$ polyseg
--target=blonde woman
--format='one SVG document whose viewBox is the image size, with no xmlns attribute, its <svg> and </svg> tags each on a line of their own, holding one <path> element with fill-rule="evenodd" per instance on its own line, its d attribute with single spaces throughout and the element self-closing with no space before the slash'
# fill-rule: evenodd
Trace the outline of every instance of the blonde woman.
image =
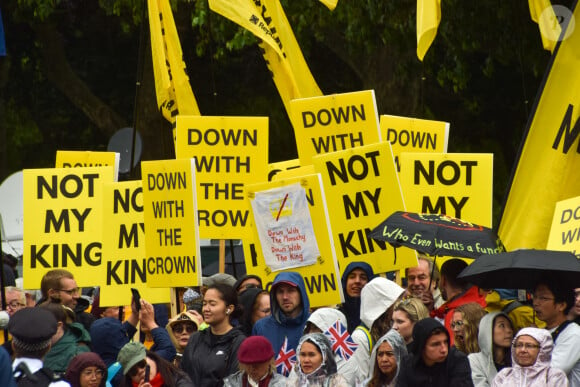
<svg viewBox="0 0 580 387">
<path fill-rule="evenodd" d="M 486 312 L 478 303 L 468 303 L 459 306 L 454 310 L 450 325 L 454 336 L 455 347 L 460 351 L 467 355 L 473 353 L 481 352 L 478 342 L 479 325 L 480 321 Z"/>
<path fill-rule="evenodd" d="M 411 297 L 403 300 L 395 304 L 392 321 L 392 328 L 398 332 L 404 340 L 407 347 L 407 350 L 410 354 L 412 347 L 413 340 L 412 333 L 415 323 L 425 318 L 429 317 L 429 311 L 427 308 L 419 298 Z"/>
</svg>

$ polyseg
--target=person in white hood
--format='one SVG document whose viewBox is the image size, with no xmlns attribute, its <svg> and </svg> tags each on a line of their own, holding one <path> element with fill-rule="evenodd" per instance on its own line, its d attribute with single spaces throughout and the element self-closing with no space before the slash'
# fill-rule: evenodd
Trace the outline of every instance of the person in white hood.
<svg viewBox="0 0 580 387">
<path fill-rule="evenodd" d="M 480 352 L 469 354 L 468 357 L 471 369 L 473 382 L 475 387 L 489 387 L 497 374 L 501 369 L 511 366 L 511 347 L 514 331 L 512 323 L 508 316 L 504 313 L 500 312 L 493 312 L 483 316 L 479 324 L 478 343 L 479 341 Z"/>
<path fill-rule="evenodd" d="M 371 359 L 371 374 L 365 385 L 367 387 L 391 387 L 396 386 L 397 378 L 402 360 L 407 354 L 407 348 L 404 340 L 400 334 L 395 330 L 391 329 L 382 337 L 378 340 L 372 352 Z"/>
<path fill-rule="evenodd" d="M 357 343 L 358 347 L 350 361 L 354 361 L 358 366 L 357 374 L 361 381 L 370 376 L 370 355 L 375 342 L 387 332 L 391 328 L 394 305 L 400 298 L 404 294 L 405 290 L 392 281 L 381 277 L 376 277 L 365 286 L 361 292 L 361 325 L 355 329 L 352 335 L 353 341 Z"/>
</svg>

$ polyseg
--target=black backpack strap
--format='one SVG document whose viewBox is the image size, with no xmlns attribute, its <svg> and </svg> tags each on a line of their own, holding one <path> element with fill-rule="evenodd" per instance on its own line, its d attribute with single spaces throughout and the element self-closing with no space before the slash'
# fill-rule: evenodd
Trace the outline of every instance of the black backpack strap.
<svg viewBox="0 0 580 387">
<path fill-rule="evenodd" d="M 505 306 L 504 307 L 502 310 L 502 312 L 509 315 L 511 312 L 519 307 L 523 306 L 523 304 L 516 300 L 513 301 Z"/>
</svg>

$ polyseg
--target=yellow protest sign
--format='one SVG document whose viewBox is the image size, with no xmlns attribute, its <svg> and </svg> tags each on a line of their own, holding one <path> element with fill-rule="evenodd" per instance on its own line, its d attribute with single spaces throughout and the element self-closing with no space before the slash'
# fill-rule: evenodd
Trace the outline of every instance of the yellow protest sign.
<svg viewBox="0 0 580 387">
<path fill-rule="evenodd" d="M 398 173 L 401 170 L 399 157 L 402 152 L 413 152 L 417 153 L 422 152 L 447 153 L 449 130 L 449 123 L 440 121 L 419 119 L 407 117 L 388 115 L 380 115 L 380 123 L 381 137 L 383 141 L 390 142 L 392 147 L 394 157 Z"/>
<path fill-rule="evenodd" d="M 315 307 L 342 303 L 344 299 L 334 246 L 332 239 L 325 198 L 320 175 L 314 174 L 291 179 L 246 186 L 247 204 L 250 208 L 250 200 L 259 192 L 293 185 L 297 183 L 306 191 L 306 197 L 318 248 L 320 255 L 315 264 L 293 268 L 288 270 L 300 273 L 304 279 L 309 297 L 311 307 Z M 260 276 L 267 289 L 279 271 L 274 272 L 266 264 L 252 213 L 251 220 L 253 232 L 249 237 L 244 239 L 244 254 L 246 261 L 246 270 L 248 274 L 254 274 Z"/>
<path fill-rule="evenodd" d="M 376 274 L 417 265 L 416 255 L 409 249 L 399 249 L 395 251 L 388 243 L 370 238 L 368 234 L 392 213 L 405 209 L 390 144 L 383 142 L 313 157 L 314 168 L 322 175 L 324 187 L 328 200 L 329 219 L 332 226 L 333 238 L 341 271 L 351 262 L 362 261 L 369 263 Z"/>
<path fill-rule="evenodd" d="M 145 249 L 145 225 L 143 211 L 143 197 L 142 180 L 113 183 L 105 183 L 103 187 L 103 236 L 102 247 L 103 263 L 106 267 L 106 278 L 101 282 L 100 293 L 100 306 L 107 306 L 130 305 L 132 296 L 130 288 L 138 288 L 142 298 L 152 303 L 165 303 L 170 302 L 170 288 L 153 288 L 147 287 L 147 261 Z"/>
<path fill-rule="evenodd" d="M 292 169 L 299 168 L 300 164 L 299 159 L 294 159 L 278 162 L 268 164 L 268 181 L 272 181 L 279 172 Z"/>
<path fill-rule="evenodd" d="M 570 251 L 577 255 L 580 253 L 580 196 L 557 202 L 555 209 L 547 245 L 547 250 Z"/>
<path fill-rule="evenodd" d="M 285 170 L 280 172 L 274 176 L 273 180 L 282 180 L 295 177 L 312 174 L 316 173 L 315 169 L 313 165 L 302 166 L 297 168 Z"/>
<path fill-rule="evenodd" d="M 41 279 L 47 271 L 54 269 L 65 269 L 72 272 L 79 287 L 100 285 L 98 272 L 102 269 L 102 185 L 106 182 L 113 182 L 113 167 L 80 168 L 29 169 L 23 171 L 24 219 L 23 287 L 27 289 L 39 289 Z"/>
<path fill-rule="evenodd" d="M 120 154 L 115 152 L 105 152 L 83 151 L 69 151 L 57 150 L 55 166 L 56 168 L 77 167 L 93 167 L 110 166 L 114 167 L 114 175 L 115 181 L 117 180 L 120 160 Z"/>
<path fill-rule="evenodd" d="M 312 163 L 312 157 L 318 154 L 322 154 L 375 143 L 380 141 L 379 123 L 374 90 L 337 94 L 326 96 L 297 99 L 291 100 L 291 120 L 294 128 L 299 158 L 301 165 L 308 165 Z"/>
<path fill-rule="evenodd" d="M 196 286 L 201 283 L 201 263 L 199 237 L 197 222 L 197 202 L 195 184 L 195 171 L 193 159 L 179 159 L 175 160 L 163 160 L 142 162 L 143 201 L 144 215 L 146 230 L 145 236 L 147 280 L 147 285 L 151 287 L 163 287 Z"/>
<path fill-rule="evenodd" d="M 402 153 L 400 157 L 402 166 L 400 178 L 405 203 L 408 211 L 415 212 L 444 214 L 486 227 L 492 227 L 493 154 L 451 153 L 440 154 L 432 153 Z"/>
<path fill-rule="evenodd" d="M 248 219 L 249 211 L 244 202 L 243 185 L 267 181 L 268 151 L 268 117 L 221 117 L 199 116 L 177 116 L 176 158 L 196 157 L 196 172 L 198 205 L 199 231 L 201 238 L 214 239 L 242 239 L 249 231 L 246 226 Z"/>
</svg>

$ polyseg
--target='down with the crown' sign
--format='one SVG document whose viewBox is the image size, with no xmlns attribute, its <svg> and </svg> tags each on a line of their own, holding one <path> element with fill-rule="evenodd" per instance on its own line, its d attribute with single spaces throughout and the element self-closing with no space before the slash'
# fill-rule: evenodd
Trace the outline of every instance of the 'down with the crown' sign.
<svg viewBox="0 0 580 387">
<path fill-rule="evenodd" d="M 177 159 L 142 162 L 143 202 L 145 224 L 147 231 L 145 235 L 147 280 L 147 285 L 151 287 L 184 286 L 197 286 L 201 280 L 201 262 L 197 221 L 194 159 Z"/>
<path fill-rule="evenodd" d="M 380 124 L 381 136 L 384 141 L 392 143 L 391 144 L 398 173 L 401 169 L 399 157 L 402 152 L 413 152 L 417 153 L 422 152 L 443 153 L 447 152 L 448 139 L 449 133 L 449 123 L 440 121 L 426 120 L 407 117 L 387 115 L 380 115 Z"/>
<path fill-rule="evenodd" d="M 102 260 L 102 183 L 113 182 L 113 167 L 92 167 L 83 168 L 28 169 L 23 171 L 24 213 L 24 240 L 23 269 L 24 287 L 30 289 L 39 288 L 41 279 L 46 272 L 53 269 L 65 269 L 73 272 L 79 286 L 99 286 L 97 272 L 101 270 Z"/>
<path fill-rule="evenodd" d="M 580 253 L 580 196 L 557 202 L 555 209 L 547 245 L 547 250 L 569 251 L 577 255 Z"/>
<path fill-rule="evenodd" d="M 251 207 L 250 200 L 254 198 L 256 193 L 278 188 L 288 187 L 298 183 L 303 188 L 305 193 L 316 242 L 320 254 L 315 263 L 306 266 L 292 267 L 289 263 L 287 270 L 298 272 L 303 276 L 309 297 L 311 307 L 316 307 L 342 303 L 344 299 L 334 245 L 332 241 L 330 224 L 328 220 L 328 213 L 321 179 L 319 174 L 313 174 L 285 180 L 277 180 L 272 182 L 246 186 L 247 206 Z M 264 260 L 263 250 L 255 223 L 251 214 L 252 235 L 243 240 L 247 274 L 259 275 L 268 290 L 278 271 L 273 271 Z M 291 238 L 296 237 L 297 234 L 290 229 L 286 234 Z M 280 210 L 280 202 L 277 209 Z"/>
<path fill-rule="evenodd" d="M 389 143 L 384 142 L 314 157 L 313 161 L 316 171 L 322 175 L 325 193 L 328 199 L 329 215 L 340 268 L 344 269 L 351 261 L 364 261 L 370 264 L 376 273 L 384 272 L 417 265 L 415 253 L 408 249 L 399 249 L 396 256 L 393 248 L 385 242 L 374 240 L 368 236 L 372 229 L 393 212 L 405 208 L 390 145 Z"/>
<path fill-rule="evenodd" d="M 137 288 L 143 298 L 152 303 L 163 303 L 170 302 L 170 291 L 166 288 L 151 288 L 146 286 L 148 271 L 154 268 L 156 262 L 146 257 L 145 246 L 145 224 L 143 212 L 143 196 L 142 181 L 126 181 L 115 183 L 105 183 L 103 187 L 103 239 L 102 243 L 103 263 L 106 267 L 106 275 L 100 283 L 100 306 L 108 306 L 129 305 L 131 301 L 131 288 Z"/>
<path fill-rule="evenodd" d="M 319 154 L 323 154 L 375 143 L 380 141 L 379 123 L 374 90 L 363 91 L 300 99 L 295 99 L 290 102 L 291 108 L 291 120 L 294 128 L 300 164 L 304 166 L 312 163 L 312 157 Z"/>
<path fill-rule="evenodd" d="M 400 178 L 407 210 L 413 212 L 436 214 L 444 214 L 491 228 L 492 218 L 493 162 L 493 154 L 451 153 L 440 154 L 430 153 L 404 153 L 400 156 L 402 168 Z"/>
<path fill-rule="evenodd" d="M 78 167 L 91 167 L 110 166 L 114 167 L 115 182 L 117 179 L 120 160 L 120 154 L 115 152 L 104 152 L 82 151 L 67 151 L 57 150 L 56 155 L 55 168 Z"/>
<path fill-rule="evenodd" d="M 249 232 L 247 226 L 249 211 L 244 202 L 243 188 L 245 184 L 257 183 L 268 180 L 268 117 L 221 117 L 199 116 L 178 116 L 176 122 L 176 158 L 196 158 L 196 169 L 199 231 L 201 238 L 226 239 L 241 238 Z"/>
</svg>

